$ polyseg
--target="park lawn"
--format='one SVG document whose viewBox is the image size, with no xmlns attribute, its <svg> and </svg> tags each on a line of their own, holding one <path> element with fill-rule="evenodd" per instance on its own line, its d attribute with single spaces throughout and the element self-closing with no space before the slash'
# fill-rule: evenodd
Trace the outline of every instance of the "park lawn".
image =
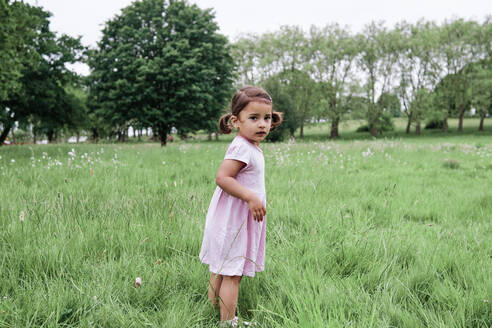
<svg viewBox="0 0 492 328">
<path fill-rule="evenodd" d="M 449 129 L 447 133 L 442 133 L 441 129 L 425 129 L 425 122 L 422 123 L 421 130 L 421 135 L 415 135 L 415 126 L 413 123 L 409 134 L 405 133 L 407 122 L 405 117 L 391 119 L 394 125 L 394 131 L 387 131 L 376 138 L 401 138 L 410 139 L 415 138 L 421 141 L 427 138 L 441 138 L 458 137 L 458 139 L 468 136 L 492 136 L 492 118 L 486 118 L 484 122 L 484 131 L 478 132 L 479 122 L 479 118 L 471 117 L 466 117 L 463 122 L 463 133 L 457 132 L 458 126 L 458 119 L 449 117 L 448 122 Z M 343 120 L 339 126 L 341 140 L 366 140 L 374 138 L 367 132 L 357 133 L 356 130 L 359 126 L 367 125 L 367 121 L 363 120 Z M 308 124 L 305 134 L 305 139 L 321 141 L 326 140 L 330 135 L 331 126 L 329 122 L 321 123 Z M 296 133 L 297 138 L 299 133 Z"/>
<path fill-rule="evenodd" d="M 305 141 L 262 145 L 266 159 L 268 200 L 267 259 L 265 271 L 242 281 L 238 307 L 241 318 L 256 320 L 260 327 L 492 327 L 492 137 L 490 133 L 436 135 L 428 133 L 420 137 L 358 138 L 329 141 L 321 136 L 329 134 L 328 125 L 308 127 Z M 50 327 L 69 326 L 92 327 L 217 327 L 218 313 L 207 304 L 206 287 L 208 271 L 198 258 L 206 211 L 215 186 L 214 178 L 231 136 L 226 136 L 220 142 L 178 141 L 163 148 L 156 144 L 136 144 L 26 145 L 0 148 L 0 248 L 0 327 Z M 135 277 L 142 277 L 142 286 L 134 288 Z"/>
</svg>

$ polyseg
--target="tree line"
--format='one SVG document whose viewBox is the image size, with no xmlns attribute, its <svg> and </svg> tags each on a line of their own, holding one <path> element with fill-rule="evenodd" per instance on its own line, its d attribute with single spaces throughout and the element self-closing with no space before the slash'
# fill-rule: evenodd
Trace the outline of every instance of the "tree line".
<svg viewBox="0 0 492 328">
<path fill-rule="evenodd" d="M 138 134 L 150 129 L 163 146 L 172 130 L 183 136 L 199 130 L 217 133 L 216 120 L 226 108 L 235 87 L 245 84 L 261 85 L 272 94 L 276 109 L 285 113 L 285 124 L 271 138 L 281 138 L 283 132 L 293 134 L 298 130 L 302 138 L 306 122 L 325 120 L 331 125 L 330 137 L 339 137 L 339 123 L 348 118 L 365 118 L 368 124 L 362 128 L 374 135 L 380 134 L 391 127 L 391 117 L 404 115 L 407 119 L 407 134 L 413 125 L 417 134 L 424 122 L 432 122 L 446 132 L 448 117 L 458 117 L 461 132 L 464 113 L 473 107 L 477 112 L 482 130 L 484 118 L 492 113 L 492 17 L 487 17 L 482 23 L 461 19 L 447 20 L 440 25 L 424 20 L 414 23 L 402 22 L 389 29 L 382 23 L 371 22 L 360 33 L 352 33 L 348 27 L 332 24 L 322 27 L 312 26 L 307 32 L 296 26 L 282 26 L 278 31 L 256 35 L 244 35 L 232 43 L 220 34 L 211 9 L 202 9 L 185 1 L 145 0 L 134 2 L 105 23 L 97 47 L 90 49 L 82 45 L 79 38 L 55 34 L 49 27 L 50 13 L 41 8 L 18 1 L 0 0 L 0 146 L 16 125 L 34 139 L 46 137 L 50 142 L 62 135 L 86 134 L 96 141 L 101 138 L 116 138 L 123 142 L 131 126 Z M 88 63 L 91 74 L 86 77 L 79 76 L 67 68 L 75 62 Z"/>
<path fill-rule="evenodd" d="M 422 124 L 427 121 L 447 132 L 449 116 L 459 118 L 458 131 L 462 131 L 464 114 L 473 107 L 480 118 L 479 130 L 483 130 L 483 121 L 492 111 L 492 17 L 488 16 L 482 23 L 471 20 L 457 19 L 447 20 L 439 25 L 434 22 L 422 20 L 415 23 L 401 22 L 389 29 L 383 23 L 371 22 L 360 33 L 352 33 L 348 27 L 332 24 L 322 27 L 312 26 L 307 32 L 296 26 L 283 26 L 278 31 L 257 35 L 251 34 L 240 37 L 233 46 L 233 54 L 238 64 L 239 82 L 247 84 L 263 84 L 275 93 L 274 99 L 282 98 L 285 113 L 292 116 L 290 130 L 292 134 L 298 127 L 302 138 L 304 124 L 314 118 L 328 120 L 331 125 L 331 138 L 339 137 L 339 123 L 346 118 L 366 118 L 367 130 L 374 136 L 391 127 L 391 116 L 405 116 L 407 120 L 406 134 L 414 125 L 416 134 L 420 134 Z"/>
</svg>

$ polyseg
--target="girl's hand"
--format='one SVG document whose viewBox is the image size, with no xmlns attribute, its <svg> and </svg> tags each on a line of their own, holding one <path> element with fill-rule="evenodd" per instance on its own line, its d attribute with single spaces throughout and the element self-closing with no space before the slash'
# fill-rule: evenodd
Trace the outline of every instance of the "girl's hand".
<svg viewBox="0 0 492 328">
<path fill-rule="evenodd" d="M 248 202 L 248 206 L 250 210 L 253 215 L 254 220 L 261 222 L 266 214 L 266 209 L 264 205 L 258 197 L 254 196 L 252 196 Z"/>
</svg>

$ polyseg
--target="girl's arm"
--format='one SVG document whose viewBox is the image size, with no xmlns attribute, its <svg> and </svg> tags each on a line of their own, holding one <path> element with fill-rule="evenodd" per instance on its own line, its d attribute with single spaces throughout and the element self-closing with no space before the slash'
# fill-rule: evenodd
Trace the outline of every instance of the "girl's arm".
<svg viewBox="0 0 492 328">
<path fill-rule="evenodd" d="M 255 220 L 261 222 L 266 214 L 266 209 L 261 200 L 257 197 L 255 193 L 240 184 L 235 178 L 239 172 L 246 164 L 240 161 L 227 159 L 222 162 L 219 168 L 216 177 L 216 184 L 223 190 L 232 196 L 236 197 L 248 203 L 248 207 L 252 213 Z"/>
</svg>

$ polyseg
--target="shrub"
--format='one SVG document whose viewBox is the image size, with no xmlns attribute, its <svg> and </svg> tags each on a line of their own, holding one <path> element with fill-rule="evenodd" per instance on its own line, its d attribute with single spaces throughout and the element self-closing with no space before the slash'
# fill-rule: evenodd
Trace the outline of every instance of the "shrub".
<svg viewBox="0 0 492 328">
<path fill-rule="evenodd" d="M 442 129 L 443 127 L 443 121 L 441 120 L 433 119 L 426 122 L 425 129 Z"/>
<path fill-rule="evenodd" d="M 383 115 L 381 118 L 380 123 L 380 128 L 378 128 L 378 131 L 384 132 L 393 131 L 395 130 L 394 124 L 391 119 L 391 116 L 387 115 Z M 370 130 L 369 125 L 367 124 L 363 124 L 365 125 L 359 126 L 356 130 L 356 132 L 369 132 Z"/>
</svg>

